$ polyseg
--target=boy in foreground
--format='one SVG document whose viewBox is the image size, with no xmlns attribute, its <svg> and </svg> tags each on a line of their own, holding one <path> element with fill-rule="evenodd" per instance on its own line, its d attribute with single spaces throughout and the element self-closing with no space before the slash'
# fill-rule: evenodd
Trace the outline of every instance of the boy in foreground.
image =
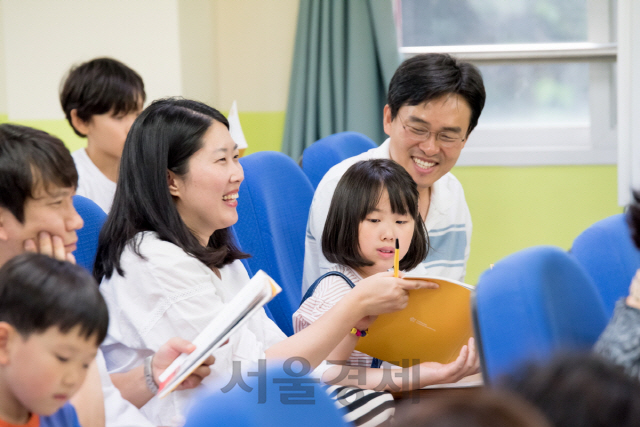
<svg viewBox="0 0 640 427">
<path fill-rule="evenodd" d="M 95 282 L 89 274 L 81 267 L 40 254 L 26 253 L 11 259 L 0 270 L 0 425 L 55 426 L 80 426 L 73 406 L 66 404 L 83 384 L 89 367 L 106 335 L 108 326 L 108 310 Z"/>
</svg>

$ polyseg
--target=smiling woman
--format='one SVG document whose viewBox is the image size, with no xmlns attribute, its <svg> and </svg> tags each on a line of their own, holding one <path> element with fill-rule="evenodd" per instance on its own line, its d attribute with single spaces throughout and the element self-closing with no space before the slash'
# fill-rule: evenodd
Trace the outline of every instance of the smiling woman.
<svg viewBox="0 0 640 427">
<path fill-rule="evenodd" d="M 237 146 L 231 138 L 227 128 L 220 122 L 214 122 L 203 136 L 202 141 L 202 148 L 195 153 L 191 158 L 188 171 L 183 177 L 169 170 L 169 191 L 173 197 L 179 214 L 187 226 L 196 236 L 202 245 L 206 246 L 210 236 L 218 229 L 224 229 L 234 224 L 238 218 L 236 209 L 239 186 L 243 179 L 242 167 L 238 161 L 239 155 Z"/>
<path fill-rule="evenodd" d="M 237 194 L 244 176 L 238 161 L 237 148 L 229 134 L 227 120 L 216 110 L 198 102 L 182 99 L 167 99 L 153 102 L 134 122 L 125 144 L 113 207 L 101 233 L 94 272 L 113 319 L 103 349 L 110 373 L 126 371 L 138 365 L 171 337 L 195 338 L 250 278 L 239 259 L 248 256 L 235 248 L 229 227 L 237 221 Z M 316 368 L 362 318 L 400 309 L 406 305 L 407 290 L 424 286 L 422 282 L 385 276 L 374 282 L 364 283 L 345 295 L 336 305 L 310 326 L 289 338 L 261 310 L 233 335 L 227 344 L 215 352 L 216 362 L 211 366 L 212 374 L 203 381 L 203 386 L 215 381 L 221 386 L 231 381 L 240 362 L 242 371 L 257 369 L 259 361 L 264 359 L 285 360 L 294 357 L 304 360 L 307 368 Z M 160 401 L 155 397 L 141 409 L 155 425 L 173 425 L 192 396 L 193 390 L 179 390 Z M 457 363 L 426 371 L 435 378 L 443 380 L 464 371 L 475 361 L 474 350 L 464 350 Z"/>
</svg>

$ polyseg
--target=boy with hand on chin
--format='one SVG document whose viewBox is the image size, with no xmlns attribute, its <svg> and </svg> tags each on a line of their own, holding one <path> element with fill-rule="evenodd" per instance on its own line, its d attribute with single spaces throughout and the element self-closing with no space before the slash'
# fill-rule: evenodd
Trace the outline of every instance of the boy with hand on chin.
<svg viewBox="0 0 640 427">
<path fill-rule="evenodd" d="M 107 332 L 108 324 L 108 310 L 93 278 L 81 267 L 39 254 L 26 253 L 13 258 L 0 269 L 0 426 L 80 426 L 74 407 L 66 403 L 80 388 Z"/>
</svg>

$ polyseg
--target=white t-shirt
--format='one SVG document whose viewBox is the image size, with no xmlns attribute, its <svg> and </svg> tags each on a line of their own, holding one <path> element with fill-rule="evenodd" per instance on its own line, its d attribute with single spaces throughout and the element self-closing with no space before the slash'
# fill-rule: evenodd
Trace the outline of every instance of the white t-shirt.
<svg viewBox="0 0 640 427">
<path fill-rule="evenodd" d="M 76 193 L 93 201 L 108 214 L 112 205 L 116 189 L 116 183 L 112 181 L 104 175 L 92 161 L 87 154 L 85 147 L 76 151 L 72 154 L 78 173 L 79 179 Z"/>
<path fill-rule="evenodd" d="M 144 417 L 136 407 L 122 397 L 119 391 L 112 382 L 108 373 L 104 357 L 102 352 L 98 351 L 96 358 L 96 362 L 99 370 L 104 399 L 106 420 L 105 427 L 150 427 L 154 425 Z"/>
<path fill-rule="evenodd" d="M 430 248 L 427 258 L 411 272 L 417 274 L 439 276 L 464 282 L 467 261 L 469 256 L 472 227 L 470 214 L 461 184 L 451 173 L 447 173 L 432 185 L 430 205 L 425 224 L 429 234 Z M 339 181 L 349 167 L 358 161 L 373 159 L 390 159 L 389 151 L 390 139 L 387 139 L 382 145 L 359 155 L 347 159 L 331 168 L 325 175 L 316 189 L 310 210 L 305 239 L 304 267 L 302 289 L 303 295 L 312 283 L 323 274 L 329 271 L 332 264 L 322 255 L 321 238 L 332 198 Z"/>
<path fill-rule="evenodd" d="M 109 372 L 125 372 L 141 364 L 146 356 L 154 353 L 171 337 L 178 336 L 192 341 L 222 308 L 250 279 L 240 260 L 220 269 L 221 279 L 207 266 L 172 243 L 160 240 L 152 231 L 137 234 L 133 239 L 141 239 L 139 249 L 145 260 L 135 254 L 129 243 L 119 260 L 126 277 L 118 275 L 116 271 L 110 279 L 103 279 L 100 288 L 109 308 L 110 322 L 108 335 L 102 347 Z M 240 361 L 243 372 L 253 367 L 259 359 L 265 359 L 265 349 L 287 337 L 267 316 L 264 310 L 260 310 L 237 332 L 232 335 L 228 344 L 213 352 L 216 360 L 211 367 L 212 373 L 203 381 L 202 386 L 225 385 L 230 382 L 233 370 L 232 361 Z M 198 389 L 175 391 L 161 401 L 155 396 L 140 411 L 156 425 L 168 426 L 179 423 L 193 394 Z"/>
</svg>

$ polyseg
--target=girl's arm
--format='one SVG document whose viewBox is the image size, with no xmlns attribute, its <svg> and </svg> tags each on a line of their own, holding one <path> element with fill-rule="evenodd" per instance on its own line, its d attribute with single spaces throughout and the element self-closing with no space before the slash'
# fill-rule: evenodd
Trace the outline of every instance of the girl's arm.
<svg viewBox="0 0 640 427">
<path fill-rule="evenodd" d="M 449 364 L 442 364 L 434 362 L 427 362 L 407 368 L 382 369 L 340 365 L 332 367 L 325 371 L 322 377 L 324 383 L 352 386 L 367 389 L 394 391 L 402 391 L 418 389 L 429 385 L 456 382 L 466 376 L 477 373 L 479 369 L 479 361 L 473 338 L 470 338 L 468 345 L 463 346 L 457 359 Z"/>
<path fill-rule="evenodd" d="M 347 360 L 351 357 L 360 338 L 356 334 L 349 333 L 334 349 L 327 357 L 326 360 L 335 364 L 345 364 Z M 378 316 L 367 316 L 354 325 L 355 328 L 361 330 L 366 330 Z"/>
<path fill-rule="evenodd" d="M 301 331 L 286 339 L 272 346 L 265 351 L 267 359 L 276 359 L 285 360 L 292 357 L 300 357 L 306 359 L 313 368 L 317 367 L 342 341 L 359 320 L 367 316 L 396 311 L 406 307 L 408 300 L 408 290 L 430 286 L 425 281 L 411 281 L 393 277 L 392 271 L 378 274 L 378 280 L 362 281 L 329 310 L 316 321 Z"/>
</svg>

